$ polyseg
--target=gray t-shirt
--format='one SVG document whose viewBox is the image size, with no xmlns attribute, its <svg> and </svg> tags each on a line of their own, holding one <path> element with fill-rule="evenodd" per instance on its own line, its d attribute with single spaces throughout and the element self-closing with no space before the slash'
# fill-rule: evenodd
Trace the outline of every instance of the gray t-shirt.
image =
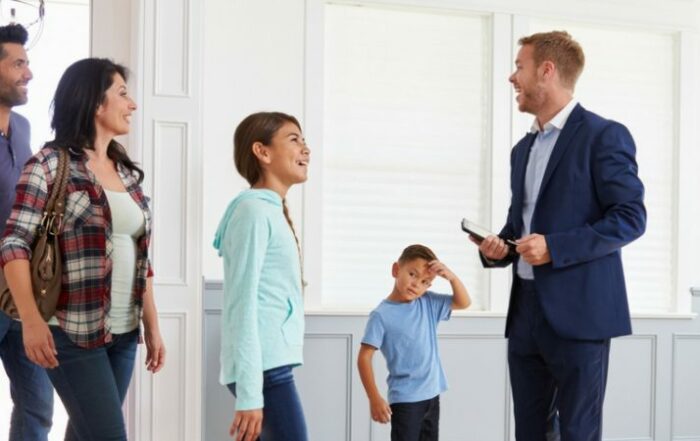
<svg viewBox="0 0 700 441">
<path fill-rule="evenodd" d="M 30 147 L 30 126 L 28 120 L 15 112 L 11 112 L 9 122 L 9 133 L 4 136 L 0 133 L 0 237 L 2 237 L 8 217 L 9 218 L 15 198 L 15 188 L 25 164 L 32 155 Z"/>
</svg>

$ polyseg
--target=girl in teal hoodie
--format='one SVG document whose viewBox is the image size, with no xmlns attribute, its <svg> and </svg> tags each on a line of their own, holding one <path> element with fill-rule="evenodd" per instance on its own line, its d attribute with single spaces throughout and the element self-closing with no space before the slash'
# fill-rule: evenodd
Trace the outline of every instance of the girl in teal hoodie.
<svg viewBox="0 0 700 441">
<path fill-rule="evenodd" d="M 307 441 L 307 432 L 303 412 L 293 379 L 292 368 L 301 365 L 304 325 L 301 270 L 299 244 L 285 202 L 286 193 L 291 186 L 306 181 L 310 155 L 297 120 L 292 116 L 276 112 L 260 112 L 246 117 L 237 127 L 234 137 L 234 161 L 237 170 L 252 187 L 240 193 L 229 205 L 219 225 L 214 244 L 224 261 L 224 304 L 222 314 L 222 338 L 220 382 L 228 387 L 236 397 L 235 415 L 229 433 L 239 441 L 281 441 Z"/>
</svg>

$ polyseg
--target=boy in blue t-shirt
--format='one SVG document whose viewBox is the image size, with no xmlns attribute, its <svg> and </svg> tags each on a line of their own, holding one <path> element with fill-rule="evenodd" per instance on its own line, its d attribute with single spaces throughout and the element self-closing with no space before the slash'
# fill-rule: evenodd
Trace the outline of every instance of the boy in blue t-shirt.
<svg viewBox="0 0 700 441">
<path fill-rule="evenodd" d="M 467 309 L 471 301 L 466 289 L 458 277 L 436 258 L 435 254 L 427 247 L 420 245 L 411 245 L 404 250 L 399 259 L 392 267 L 392 275 L 395 279 L 394 287 L 390 295 L 370 314 L 358 358 L 358 367 L 361 379 L 369 399 L 372 419 L 380 423 L 391 422 L 391 441 L 419 441 L 438 440 L 439 394 L 448 389 L 438 353 L 437 325 L 440 320 L 448 320 L 453 309 Z M 386 360 L 389 373 L 388 380 L 388 404 L 380 394 L 376 386 L 372 366 L 372 357 L 379 348 Z M 453 295 L 442 295 L 427 291 L 436 275 L 444 278 L 451 284 Z"/>
</svg>

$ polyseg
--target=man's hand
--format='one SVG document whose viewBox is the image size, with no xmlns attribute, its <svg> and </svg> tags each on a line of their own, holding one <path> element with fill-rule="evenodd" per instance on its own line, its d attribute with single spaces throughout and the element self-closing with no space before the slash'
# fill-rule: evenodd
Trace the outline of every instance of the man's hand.
<svg viewBox="0 0 700 441">
<path fill-rule="evenodd" d="M 373 420 L 379 423 L 385 424 L 391 422 L 391 409 L 388 403 L 381 397 L 378 397 L 370 400 L 370 409 L 371 415 Z"/>
<path fill-rule="evenodd" d="M 479 250 L 483 256 L 490 260 L 496 261 L 504 259 L 508 254 L 509 249 L 505 241 L 494 235 L 491 235 L 482 240 L 480 240 L 469 234 L 469 239 L 474 243 L 479 246 Z"/>
<path fill-rule="evenodd" d="M 234 420 L 230 428 L 229 433 L 231 437 L 235 437 L 236 441 L 256 441 L 261 433 L 263 416 L 263 409 L 252 409 L 254 410 L 235 411 Z"/>
<path fill-rule="evenodd" d="M 549 252 L 545 238 L 545 236 L 538 234 L 530 234 L 518 240 L 516 250 L 527 263 L 533 266 L 539 266 L 551 262 L 551 258 Z"/>
</svg>

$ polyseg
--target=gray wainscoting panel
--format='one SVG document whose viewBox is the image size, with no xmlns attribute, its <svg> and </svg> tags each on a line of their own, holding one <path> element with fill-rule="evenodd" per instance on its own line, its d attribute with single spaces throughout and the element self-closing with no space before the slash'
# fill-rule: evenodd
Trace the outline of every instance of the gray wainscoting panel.
<svg viewBox="0 0 700 441">
<path fill-rule="evenodd" d="M 298 389 L 304 393 L 300 393 L 304 410 L 309 422 L 309 440 L 326 440 L 351 441 L 350 427 L 351 415 L 351 391 L 352 371 L 354 364 L 352 358 L 352 348 L 353 342 L 351 334 L 306 334 L 304 344 L 304 366 L 295 371 L 295 379 Z"/>
<path fill-rule="evenodd" d="M 628 337 L 613 339 L 611 345 L 611 356 L 608 374 L 608 379 L 604 409 L 604 436 L 606 440 L 649 440 L 654 439 L 654 409 L 656 382 L 656 337 L 652 335 L 635 335 Z"/>
<path fill-rule="evenodd" d="M 363 388 L 362 394 L 357 397 L 367 411 L 366 416 L 367 420 L 370 425 L 370 432 L 369 441 L 390 440 L 390 424 L 377 423 L 371 420 L 369 409 L 369 401 Z M 388 393 L 388 389 L 386 379 L 388 375 L 388 370 L 384 359 L 379 351 L 376 351 L 373 360 L 373 367 L 378 389 L 386 400 Z M 361 382 L 358 372 L 357 376 L 358 382 Z M 363 439 L 365 438 L 359 437 L 355 439 Z"/>
<path fill-rule="evenodd" d="M 673 394 L 672 407 L 673 411 L 672 424 L 672 440 L 696 441 L 700 440 L 700 334 L 692 334 L 688 335 L 678 334 L 673 336 Z"/>
<path fill-rule="evenodd" d="M 203 415 L 202 420 L 203 440 L 210 441 L 227 441 L 231 439 L 228 434 L 228 430 L 233 420 L 233 412 L 235 401 L 234 397 L 224 386 L 220 385 L 218 380 L 220 363 L 219 359 L 220 349 L 220 324 L 221 316 L 220 311 L 212 310 L 205 310 L 204 316 L 203 345 L 204 366 L 203 397 Z"/>
<path fill-rule="evenodd" d="M 506 440 L 506 427 L 503 420 L 509 415 L 509 393 L 506 365 L 506 341 L 501 334 L 496 335 L 440 335 L 439 340 L 442 362 L 448 381 L 448 391 L 441 396 L 441 440 L 452 441 L 493 439 L 498 440 Z"/>
</svg>

